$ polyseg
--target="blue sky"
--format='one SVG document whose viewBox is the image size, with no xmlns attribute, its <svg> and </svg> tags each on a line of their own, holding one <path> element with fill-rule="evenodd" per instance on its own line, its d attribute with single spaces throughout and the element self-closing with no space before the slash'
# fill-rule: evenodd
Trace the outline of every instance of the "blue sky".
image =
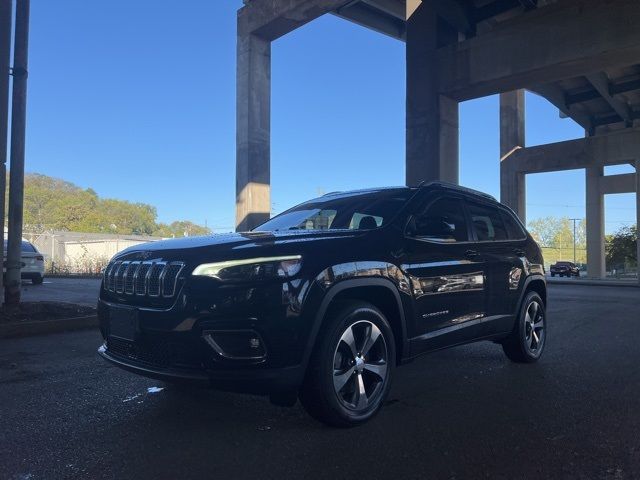
<svg viewBox="0 0 640 480">
<path fill-rule="evenodd" d="M 56 176 L 96 191 L 102 196 L 155 204 L 161 221 L 188 219 L 227 232 L 234 226 L 235 170 L 235 17 L 242 0 L 191 0 L 184 2 L 161 0 L 32 0 L 32 10 L 26 171 Z M 275 213 L 325 191 L 404 183 L 404 44 L 331 16 L 326 16 L 273 43 L 272 86 L 272 205 Z M 498 99 L 494 96 L 463 103 L 460 109 L 461 184 L 499 195 L 498 126 Z M 528 176 L 528 219 L 551 215 L 584 218 L 584 171 Z M 539 97 L 527 94 L 527 145 L 534 145 L 584 136 L 582 130 L 570 120 L 559 118 L 557 110 Z M 606 197 L 606 227 L 609 232 L 636 221 L 632 194 Z M 633 171 L 622 166 L 606 173 Z"/>
</svg>

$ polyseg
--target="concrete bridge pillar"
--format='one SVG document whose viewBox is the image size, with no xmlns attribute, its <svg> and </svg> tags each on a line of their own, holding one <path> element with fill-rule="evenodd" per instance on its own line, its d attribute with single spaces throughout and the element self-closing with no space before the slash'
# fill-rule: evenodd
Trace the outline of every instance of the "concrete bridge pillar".
<svg viewBox="0 0 640 480">
<path fill-rule="evenodd" d="M 602 278 L 606 276 L 604 238 L 605 231 L 604 226 L 604 196 L 600 187 L 603 176 L 603 167 L 599 166 L 586 168 L 586 231 L 587 253 L 587 273 L 590 278 Z"/>
<path fill-rule="evenodd" d="M 459 180 L 459 153 L 458 148 L 459 126 L 458 102 L 446 96 L 440 95 L 438 85 L 437 48 L 457 40 L 457 32 L 442 27 L 433 2 L 423 2 L 419 0 L 407 0 L 406 23 L 406 184 L 412 186 L 424 181 L 441 180 L 457 184 Z"/>
<path fill-rule="evenodd" d="M 241 231 L 249 230 L 269 219 L 270 215 L 270 114 L 271 92 L 271 42 L 251 33 L 239 33 L 237 47 L 237 118 L 236 199 L 236 230 Z"/>
<path fill-rule="evenodd" d="M 504 161 L 514 149 L 525 147 L 525 91 L 521 89 L 500 94 L 500 157 L 501 161 L 500 184 L 500 199 L 502 203 L 510 207 L 526 225 L 526 182 L 524 173 L 509 170 Z"/>
</svg>

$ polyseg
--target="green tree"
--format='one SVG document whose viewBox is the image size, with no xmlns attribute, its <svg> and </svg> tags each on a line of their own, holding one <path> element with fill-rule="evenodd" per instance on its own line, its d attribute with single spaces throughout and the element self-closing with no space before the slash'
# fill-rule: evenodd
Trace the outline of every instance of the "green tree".
<svg viewBox="0 0 640 480">
<path fill-rule="evenodd" d="M 528 225 L 529 231 L 543 249 L 546 264 L 547 263 L 553 263 L 559 260 L 572 260 L 574 251 L 574 236 L 573 221 L 567 217 L 555 217 L 550 216 L 530 221 Z M 575 238 L 576 261 L 580 263 L 586 261 L 586 223 L 584 219 L 576 223 Z"/>
<path fill-rule="evenodd" d="M 159 236 L 167 238 L 172 237 L 195 236 L 212 234 L 210 228 L 203 227 L 189 221 L 175 221 L 168 225 L 163 223 L 158 224 L 157 228 L 154 233 L 155 236 Z"/>
<path fill-rule="evenodd" d="M 170 225 L 158 224 L 156 208 L 150 205 L 114 199 L 101 199 L 91 187 L 85 190 L 69 182 L 39 174 L 30 173 L 25 176 L 24 200 L 24 229 L 37 233 L 46 230 L 56 230 L 126 234 L 151 235 L 157 232 L 167 230 L 167 236 L 199 235 L 209 233 L 209 229 L 187 221 L 181 222 L 174 222 Z"/>
<path fill-rule="evenodd" d="M 628 264 L 635 265 L 638 263 L 637 252 L 638 229 L 636 225 L 628 227 L 623 227 L 614 234 L 607 236 L 606 241 L 606 260 L 608 268 L 621 268 Z"/>
</svg>

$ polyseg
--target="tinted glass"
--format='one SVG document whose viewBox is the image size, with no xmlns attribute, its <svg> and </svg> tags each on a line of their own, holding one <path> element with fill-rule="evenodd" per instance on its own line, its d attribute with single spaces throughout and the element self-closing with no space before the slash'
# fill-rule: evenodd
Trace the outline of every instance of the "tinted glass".
<svg viewBox="0 0 640 480">
<path fill-rule="evenodd" d="M 462 204 L 460 200 L 449 198 L 443 198 L 436 201 L 428 207 L 424 213 L 415 217 L 415 225 L 411 227 L 415 236 L 422 238 L 448 242 L 468 241 L 468 234 L 465 216 Z"/>
<path fill-rule="evenodd" d="M 469 210 L 474 230 L 478 241 L 497 241 L 508 239 L 505 227 L 498 209 L 484 205 L 468 202 Z"/>
<path fill-rule="evenodd" d="M 519 222 L 515 219 L 511 213 L 506 211 L 501 211 L 502 217 L 509 239 L 514 239 L 514 240 L 526 238 L 526 234 Z"/>
<path fill-rule="evenodd" d="M 327 195 L 299 205 L 275 217 L 256 228 L 257 231 L 348 229 L 373 229 L 386 224 L 395 216 L 416 191 L 406 188 L 393 189 Z"/>
<path fill-rule="evenodd" d="M 37 253 L 37 249 L 30 243 L 27 241 L 22 241 L 21 248 L 21 252 Z M 6 256 L 6 254 L 8 245 L 8 241 L 4 239 L 4 250 Z"/>
<path fill-rule="evenodd" d="M 22 243 L 22 252 L 26 252 L 33 253 L 37 252 L 37 251 L 33 245 L 28 242 L 24 241 Z"/>
</svg>

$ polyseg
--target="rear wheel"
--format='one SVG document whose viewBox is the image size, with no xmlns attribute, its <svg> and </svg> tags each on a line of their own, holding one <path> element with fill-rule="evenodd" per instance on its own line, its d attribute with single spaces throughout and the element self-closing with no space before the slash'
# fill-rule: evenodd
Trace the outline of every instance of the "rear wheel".
<svg viewBox="0 0 640 480">
<path fill-rule="evenodd" d="M 347 427 L 359 425 L 373 417 L 381 408 L 390 388 L 395 356 L 395 343 L 391 327 L 383 314 L 373 305 L 360 301 L 350 301 L 342 304 L 330 312 L 326 327 L 313 352 L 306 378 L 300 393 L 300 401 L 311 416 L 331 426 Z"/>
<path fill-rule="evenodd" d="M 526 295 L 522 304 L 516 323 L 512 332 L 502 343 L 503 349 L 508 358 L 514 362 L 523 363 L 532 363 L 537 361 L 542 354 L 546 343 L 546 318 L 544 302 L 536 292 L 530 291 Z"/>
</svg>

